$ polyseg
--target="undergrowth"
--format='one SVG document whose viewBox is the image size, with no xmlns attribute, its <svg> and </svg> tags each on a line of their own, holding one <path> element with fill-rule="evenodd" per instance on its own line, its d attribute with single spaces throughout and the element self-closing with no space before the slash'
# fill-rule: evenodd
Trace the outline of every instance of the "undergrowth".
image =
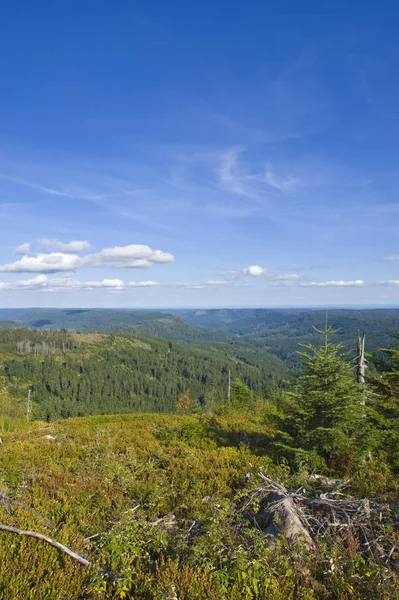
<svg viewBox="0 0 399 600">
<path fill-rule="evenodd" d="M 238 508 L 259 482 L 257 473 L 261 470 L 277 481 L 291 486 L 296 483 L 286 463 L 276 464 L 267 454 L 274 432 L 255 418 L 243 416 L 187 416 L 143 414 L 115 416 L 99 416 L 56 422 L 49 426 L 31 424 L 28 429 L 3 433 L 0 448 L 0 492 L 33 508 L 59 526 L 58 533 L 46 529 L 43 520 L 29 511 L 0 502 L 1 523 L 44 533 L 91 560 L 94 567 L 85 568 L 41 541 L 0 532 L 0 597 L 6 599 L 40 599 L 131 598 L 137 600 L 233 600 L 390 599 L 399 598 L 398 578 L 386 565 L 363 555 L 355 539 L 343 534 L 332 539 L 316 539 L 316 551 L 270 539 Z M 99 566 L 119 575 L 114 581 L 98 573 Z"/>
</svg>

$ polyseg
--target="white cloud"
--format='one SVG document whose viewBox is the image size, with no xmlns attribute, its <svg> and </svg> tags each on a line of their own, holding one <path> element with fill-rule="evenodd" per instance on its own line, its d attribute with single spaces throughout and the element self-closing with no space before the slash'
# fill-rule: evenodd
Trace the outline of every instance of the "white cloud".
<svg viewBox="0 0 399 600">
<path fill-rule="evenodd" d="M 243 151 L 243 149 L 239 147 L 234 147 L 222 155 L 222 165 L 219 170 L 219 176 L 221 184 L 230 192 L 240 195 L 251 197 L 253 197 L 253 192 L 246 184 L 246 176 L 239 172 L 237 159 Z"/>
<path fill-rule="evenodd" d="M 82 289 L 105 288 L 119 289 L 123 289 L 125 284 L 122 280 L 118 279 L 103 279 L 102 281 L 86 282 L 82 282 Z"/>
<path fill-rule="evenodd" d="M 14 253 L 18 255 L 25 255 L 29 253 L 31 249 L 31 242 L 25 242 L 25 243 L 18 245 L 15 249 Z"/>
<path fill-rule="evenodd" d="M 64 253 L 78 253 L 83 252 L 91 248 L 91 244 L 86 240 L 74 240 L 65 243 L 55 239 L 44 238 L 39 240 L 39 243 L 43 246 L 48 247 L 55 251 L 58 251 Z"/>
<path fill-rule="evenodd" d="M 266 274 L 267 270 L 258 265 L 251 265 L 253 266 L 246 267 L 242 269 L 242 273 L 245 275 L 249 275 L 251 276 L 258 277 L 263 275 Z"/>
<path fill-rule="evenodd" d="M 331 280 L 333 281 L 319 282 L 304 282 L 300 284 L 303 287 L 356 287 L 365 285 L 363 280 L 354 280 L 350 281 L 338 280 Z"/>
<path fill-rule="evenodd" d="M 383 258 L 384 261 L 399 261 L 399 255 L 391 255 L 393 256 L 388 256 Z"/>
<path fill-rule="evenodd" d="M 17 281 L 15 282 L 0 282 L 0 290 L 25 289 L 40 289 L 47 286 L 48 278 L 46 275 L 39 275 L 31 279 Z"/>
<path fill-rule="evenodd" d="M 82 266 L 86 266 L 97 267 L 104 266 L 116 268 L 147 268 L 155 264 L 170 263 L 174 261 L 174 257 L 172 254 L 158 250 L 153 250 L 147 245 L 138 245 L 132 244 L 132 245 L 112 247 L 103 249 L 99 253 L 90 255 L 82 259 Z"/>
<path fill-rule="evenodd" d="M 299 183 L 299 180 L 292 176 L 283 177 L 278 175 L 271 170 L 270 166 L 266 166 L 265 175 L 265 180 L 268 185 L 272 187 L 281 191 L 289 191 L 296 187 Z"/>
<path fill-rule="evenodd" d="M 399 280 L 389 280 L 387 281 L 382 281 L 377 284 L 377 285 L 390 286 L 399 286 Z"/>
<path fill-rule="evenodd" d="M 66 252 L 41 253 L 34 256 L 24 256 L 18 261 L 0 266 L 0 272 L 32 272 L 51 273 L 73 271 L 85 267 L 133 268 L 147 268 L 155 264 L 164 264 L 173 262 L 175 258 L 172 254 L 158 250 L 154 250 L 146 245 L 137 245 L 119 246 L 111 248 L 106 248 L 95 254 L 91 254 L 84 257 L 69 253 L 73 247 L 78 251 L 82 251 L 88 247 L 86 241 L 73 241 L 63 245 L 68 247 Z M 50 243 L 56 242 L 56 240 L 46 240 Z M 61 241 L 56 243 L 62 245 Z"/>
<path fill-rule="evenodd" d="M 152 287 L 157 286 L 160 284 L 158 282 L 150 280 L 147 281 L 135 282 L 134 281 L 130 282 L 127 283 L 128 286 L 133 287 Z"/>
<path fill-rule="evenodd" d="M 16 290 L 21 289 L 38 290 L 48 292 L 59 292 L 82 291 L 87 291 L 99 289 L 125 291 L 129 288 L 136 288 L 151 287 L 159 285 L 156 281 L 151 281 L 125 282 L 119 279 L 104 279 L 100 281 L 80 281 L 69 278 L 50 278 L 43 274 L 30 279 L 15 281 L 17 282 L 0 282 L 0 290 Z"/>
<path fill-rule="evenodd" d="M 221 287 L 225 286 L 236 287 L 239 285 L 236 281 L 230 280 L 231 281 L 221 280 L 211 280 L 203 282 L 188 283 L 178 282 L 172 285 L 177 287 L 189 289 L 208 289 L 214 287 Z"/>
<path fill-rule="evenodd" d="M 287 273 L 289 274 L 283 274 L 275 276 L 274 279 L 276 281 L 299 280 L 302 279 L 300 278 L 302 277 L 297 274 Z"/>
<path fill-rule="evenodd" d="M 80 263 L 80 257 L 72 254 L 56 253 L 52 253 L 48 254 L 38 254 L 36 257 L 24 256 L 18 261 L 0 266 L 0 272 L 12 272 L 16 273 L 29 272 L 54 273 L 64 271 L 73 271 L 77 269 Z"/>
<path fill-rule="evenodd" d="M 22 288 L 37 288 L 44 287 L 46 286 L 49 279 L 46 275 L 39 275 L 35 277 L 34 278 L 25 280 L 19 281 L 14 284 L 15 287 Z"/>
</svg>

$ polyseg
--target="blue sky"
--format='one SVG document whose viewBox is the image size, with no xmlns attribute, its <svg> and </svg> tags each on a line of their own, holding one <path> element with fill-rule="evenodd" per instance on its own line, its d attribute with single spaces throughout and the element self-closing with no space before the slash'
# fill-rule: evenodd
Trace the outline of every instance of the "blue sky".
<svg viewBox="0 0 399 600">
<path fill-rule="evenodd" d="M 397 305 L 399 288 L 399 47 L 397 31 L 399 13 L 298 12 L 298 3 L 288 3 L 274 11 L 268 2 L 117 1 L 53 1 L 2 3 L 0 15 L 0 306 L 171 307 L 311 305 Z"/>
</svg>

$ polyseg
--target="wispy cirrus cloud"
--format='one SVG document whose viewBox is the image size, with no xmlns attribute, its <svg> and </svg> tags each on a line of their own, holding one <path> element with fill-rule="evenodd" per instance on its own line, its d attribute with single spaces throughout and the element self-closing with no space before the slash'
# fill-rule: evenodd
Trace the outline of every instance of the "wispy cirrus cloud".
<svg viewBox="0 0 399 600">
<path fill-rule="evenodd" d="M 282 274 L 271 276 L 270 281 L 271 285 L 275 287 L 291 287 L 296 285 L 305 279 L 299 275 L 295 273 L 285 273 L 287 274 Z"/>
<path fill-rule="evenodd" d="M 0 290 L 6 291 L 17 290 L 27 290 L 49 292 L 58 292 L 87 291 L 104 289 L 105 290 L 127 291 L 135 288 L 151 288 L 159 285 L 158 282 L 152 280 L 144 281 L 134 281 L 126 282 L 120 279 L 114 279 L 106 278 L 96 281 L 81 281 L 69 278 L 51 278 L 46 275 L 42 274 L 33 278 L 24 280 L 20 280 L 13 282 L 0 282 Z"/>
<path fill-rule="evenodd" d="M 188 289 L 202 289 L 217 288 L 232 287 L 236 287 L 240 285 L 238 281 L 232 280 L 209 280 L 202 282 L 177 282 L 171 285 L 172 287 L 176 287 Z"/>
<path fill-rule="evenodd" d="M 265 180 L 268 185 L 280 191 L 285 192 L 291 191 L 298 187 L 300 183 L 299 179 L 291 175 L 286 176 L 282 176 L 278 175 L 275 171 L 273 171 L 270 165 L 266 165 L 265 176 Z"/>
<path fill-rule="evenodd" d="M 387 286 L 391 286 L 396 287 L 394 286 L 399 286 L 399 280 L 389 280 L 385 281 L 381 281 L 374 284 L 374 285 Z"/>
<path fill-rule="evenodd" d="M 241 147 L 233 147 L 221 154 L 221 165 L 218 171 L 220 184 L 228 191 L 233 194 L 245 196 L 254 201 L 264 203 L 267 199 L 271 200 L 270 191 L 289 192 L 297 188 L 301 183 L 300 179 L 291 174 L 285 175 L 278 174 L 268 162 L 262 169 L 251 168 L 251 163 L 245 160 L 245 148 Z"/>
<path fill-rule="evenodd" d="M 303 282 L 299 284 L 303 287 L 356 287 L 363 286 L 365 282 L 359 279 L 360 280 L 335 280 L 320 282 Z"/>
<path fill-rule="evenodd" d="M 387 261 L 399 261 L 399 255 L 393 255 L 384 257 L 383 258 L 382 260 Z"/>
</svg>

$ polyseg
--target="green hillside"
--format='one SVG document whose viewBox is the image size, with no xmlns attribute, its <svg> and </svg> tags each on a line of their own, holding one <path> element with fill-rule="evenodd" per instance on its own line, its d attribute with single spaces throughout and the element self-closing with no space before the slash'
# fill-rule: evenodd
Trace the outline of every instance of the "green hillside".
<svg viewBox="0 0 399 600">
<path fill-rule="evenodd" d="M 232 378 L 238 377 L 247 384 L 255 396 L 267 397 L 271 389 L 285 372 L 284 365 L 275 357 L 238 344 L 217 344 L 208 348 L 194 348 L 177 344 L 173 342 L 136 334 L 110 334 L 100 333 L 76 334 L 65 330 L 57 331 L 18 328 L 0 330 L 0 358 L 6 387 L 17 403 L 24 404 L 28 389 L 32 390 L 34 417 L 49 420 L 59 417 L 81 416 L 93 414 L 122 413 L 142 411 L 153 412 L 172 412 L 180 395 L 189 387 L 192 400 L 200 406 L 216 403 L 226 399 L 229 370 Z"/>
<path fill-rule="evenodd" d="M 221 341 L 229 337 L 219 332 L 213 332 L 208 329 L 195 326 L 176 316 L 157 311 L 133 310 L 87 309 L 0 309 L 0 325 L 6 321 L 9 325 L 20 326 L 25 325 L 31 327 L 47 329 L 56 329 L 65 328 L 81 332 L 92 331 L 125 332 L 135 332 L 186 343 L 201 341 Z"/>
<path fill-rule="evenodd" d="M 284 361 L 287 368 L 294 369 L 298 366 L 298 344 L 317 342 L 317 336 L 312 326 L 323 327 L 325 320 L 325 311 L 313 309 L 231 309 L 158 311 L 144 310 L 70 309 L 0 309 L 0 327 L 27 326 L 42 329 L 53 329 L 66 328 L 80 332 L 96 331 L 121 333 L 126 332 L 138 333 L 201 347 L 209 347 L 221 342 L 229 343 L 234 341 L 244 345 L 250 345 L 275 356 Z M 372 353 L 392 344 L 394 332 L 399 328 L 399 309 L 364 310 L 332 309 L 329 313 L 329 321 L 338 332 L 332 336 L 332 340 L 342 342 L 346 350 L 355 351 L 357 330 L 365 331 L 367 335 L 366 351 Z"/>
<path fill-rule="evenodd" d="M 313 309 L 216 309 L 212 310 L 199 310 L 177 311 L 181 318 L 196 326 L 209 328 L 274 354 L 291 366 L 298 362 L 297 353 L 299 344 L 317 343 L 317 334 L 312 327 L 323 328 L 326 317 L 326 311 Z M 392 346 L 395 331 L 399 329 L 399 309 L 362 310 L 333 309 L 328 311 L 329 321 L 338 331 L 330 337 L 335 342 L 342 342 L 347 350 L 355 351 L 357 331 L 366 332 L 366 352 L 375 353 L 379 348 Z"/>
</svg>

